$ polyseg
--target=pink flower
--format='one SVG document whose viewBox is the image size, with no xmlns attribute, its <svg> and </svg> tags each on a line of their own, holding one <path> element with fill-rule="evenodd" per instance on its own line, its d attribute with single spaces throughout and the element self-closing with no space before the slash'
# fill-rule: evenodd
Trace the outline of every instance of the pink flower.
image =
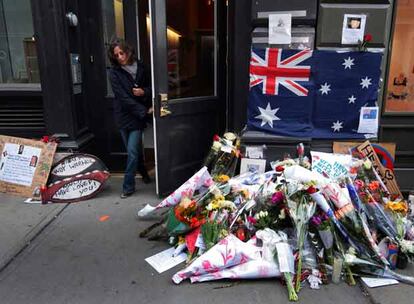
<svg viewBox="0 0 414 304">
<path fill-rule="evenodd" d="M 204 186 L 209 187 L 213 185 L 213 180 L 210 178 L 209 178 L 205 180 L 204 185 Z"/>
<path fill-rule="evenodd" d="M 358 179 L 354 181 L 354 185 L 355 185 L 357 191 L 362 190 L 360 189 L 364 187 L 364 182 L 361 180 Z"/>
<path fill-rule="evenodd" d="M 272 196 L 271 200 L 273 204 L 278 204 L 283 202 L 284 200 L 284 196 L 283 192 L 279 191 L 277 192 L 275 192 Z"/>
<path fill-rule="evenodd" d="M 250 216 L 247 216 L 247 220 L 250 224 L 254 224 L 253 225 L 257 223 L 257 221 L 254 217 Z"/>
</svg>

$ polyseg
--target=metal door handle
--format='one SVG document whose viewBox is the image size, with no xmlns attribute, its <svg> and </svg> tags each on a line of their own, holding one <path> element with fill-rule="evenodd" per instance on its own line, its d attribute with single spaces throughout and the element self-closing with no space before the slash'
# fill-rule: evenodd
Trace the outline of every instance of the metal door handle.
<svg viewBox="0 0 414 304">
<path fill-rule="evenodd" d="M 164 117 L 170 115 L 172 113 L 168 108 L 168 94 L 166 93 L 163 93 L 159 94 L 159 95 L 161 103 L 160 113 L 160 117 Z"/>
<path fill-rule="evenodd" d="M 160 110 L 160 117 L 164 117 L 169 115 L 173 113 L 169 110 L 168 109 L 167 107 L 162 106 Z"/>
</svg>

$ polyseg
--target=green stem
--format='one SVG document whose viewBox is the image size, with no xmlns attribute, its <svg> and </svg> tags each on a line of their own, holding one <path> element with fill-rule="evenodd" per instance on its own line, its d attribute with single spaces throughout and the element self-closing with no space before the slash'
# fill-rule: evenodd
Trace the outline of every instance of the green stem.
<svg viewBox="0 0 414 304">
<path fill-rule="evenodd" d="M 298 263 L 297 267 L 296 278 L 296 292 L 299 292 L 301 288 L 301 281 L 302 263 L 302 251 L 300 247 L 299 252 Z"/>
<path fill-rule="evenodd" d="M 288 291 L 289 297 L 289 301 L 298 301 L 298 296 L 293 285 L 291 274 L 292 273 L 286 272 L 285 271 L 284 276 L 286 283 Z"/>
<path fill-rule="evenodd" d="M 352 272 L 349 266 L 344 267 L 346 268 L 347 278 L 347 283 L 351 286 L 352 286 L 356 285 L 356 281 L 355 280 Z"/>
</svg>

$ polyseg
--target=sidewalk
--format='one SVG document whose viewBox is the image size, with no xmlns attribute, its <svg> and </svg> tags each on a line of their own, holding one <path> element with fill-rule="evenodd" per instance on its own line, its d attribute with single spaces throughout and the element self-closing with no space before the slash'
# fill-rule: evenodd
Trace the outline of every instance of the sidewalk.
<svg viewBox="0 0 414 304">
<path fill-rule="evenodd" d="M 66 303 L 70 304 L 167 303 L 288 303 L 285 287 L 275 280 L 266 280 L 204 283 L 191 285 L 187 281 L 178 286 L 172 284 L 171 277 L 182 265 L 160 275 L 143 260 L 169 246 L 164 242 L 152 242 L 138 237 L 139 232 L 153 223 L 155 219 L 144 221 L 136 219 L 136 211 L 147 203 L 160 201 L 155 194 L 155 184 L 145 185 L 138 180 L 138 190 L 135 195 L 124 200 L 119 199 L 119 191 L 121 184 L 121 178 L 111 178 L 109 186 L 93 200 L 67 205 L 29 205 L 22 203 L 22 199 L 0 194 L 0 243 L 3 264 L 22 248 L 30 241 L 21 253 L 7 265 L 0 274 L 0 291 L 2 304 L 39 303 L 57 304 Z M 371 303 L 370 298 L 364 295 L 359 287 L 350 287 L 345 284 L 331 284 L 318 291 L 311 290 L 306 286 L 300 294 L 300 303 Z M 412 303 L 409 298 L 414 298 L 414 287 L 401 284 L 396 286 L 369 290 L 377 303 Z M 104 215 L 110 216 L 105 222 L 98 221 Z"/>
</svg>

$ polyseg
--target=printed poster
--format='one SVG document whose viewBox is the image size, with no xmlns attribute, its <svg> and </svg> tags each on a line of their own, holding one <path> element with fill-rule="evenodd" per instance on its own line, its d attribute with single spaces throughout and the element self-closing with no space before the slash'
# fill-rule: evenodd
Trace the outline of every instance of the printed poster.
<svg viewBox="0 0 414 304">
<path fill-rule="evenodd" d="M 359 122 L 358 133 L 364 133 L 377 134 L 378 128 L 379 112 L 379 108 L 377 107 L 361 107 Z"/>
<path fill-rule="evenodd" d="M 342 44 L 357 44 L 361 41 L 363 41 L 365 31 L 366 21 L 366 15 L 346 14 L 345 13 L 343 21 L 342 38 Z"/>
<path fill-rule="evenodd" d="M 269 44 L 291 44 L 291 21 L 292 17 L 291 14 L 269 14 Z"/>
<path fill-rule="evenodd" d="M 2 153 L 0 163 L 0 180 L 6 182 L 24 186 L 31 186 L 38 161 L 41 153 L 41 149 L 34 147 L 21 144 L 5 143 Z"/>
</svg>

